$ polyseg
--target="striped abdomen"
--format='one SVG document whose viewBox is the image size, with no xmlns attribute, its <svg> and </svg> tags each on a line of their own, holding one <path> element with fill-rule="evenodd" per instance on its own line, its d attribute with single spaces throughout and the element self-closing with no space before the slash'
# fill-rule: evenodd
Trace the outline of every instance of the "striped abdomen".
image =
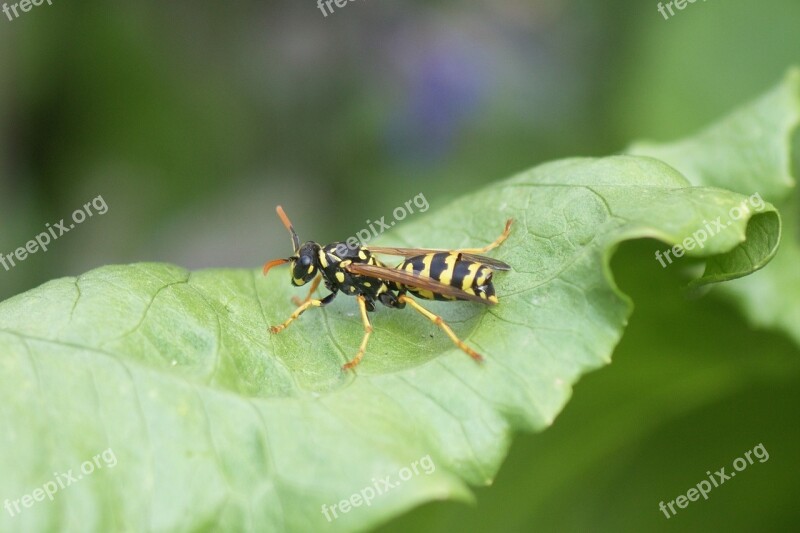
<svg viewBox="0 0 800 533">
<path fill-rule="evenodd" d="M 496 303 L 497 300 L 492 282 L 493 272 L 491 268 L 480 263 L 461 259 L 461 254 L 453 252 L 436 252 L 409 258 L 399 265 L 399 269 L 415 273 L 421 276 L 427 277 Z M 409 286 L 407 291 L 423 299 L 446 300 L 460 299 L 440 295 L 431 290 L 414 288 Z"/>
</svg>

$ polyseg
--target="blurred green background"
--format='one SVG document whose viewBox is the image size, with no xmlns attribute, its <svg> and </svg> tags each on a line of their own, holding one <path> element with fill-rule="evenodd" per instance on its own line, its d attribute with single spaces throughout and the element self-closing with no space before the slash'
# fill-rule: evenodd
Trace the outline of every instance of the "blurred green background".
<svg viewBox="0 0 800 533">
<path fill-rule="evenodd" d="M 546 160 L 577 155 L 600 156 L 620 151 L 635 138 L 666 140 L 690 133 L 775 84 L 789 65 L 800 63 L 800 1 L 699 0 L 665 21 L 653 1 L 478 0 L 471 2 L 367 0 L 353 2 L 324 18 L 313 0 L 233 3 L 140 1 L 133 3 L 52 0 L 12 21 L 0 19 L 0 253 L 7 254 L 96 196 L 103 195 L 110 211 L 91 219 L 9 271 L 0 269 L 0 300 L 59 276 L 75 275 L 104 264 L 162 260 L 189 268 L 252 267 L 288 253 L 289 241 L 273 212 L 278 202 L 285 206 L 302 238 L 328 242 L 347 236 L 421 192 L 434 209 L 461 194 Z M 584 379 L 552 430 L 519 437 L 493 488 L 477 490 L 477 506 L 431 503 L 386 526 L 384 531 L 504 530 L 784 530 L 797 523 L 799 350 L 780 334 L 752 330 L 733 308 L 711 295 L 688 302 L 679 290 L 686 273 L 654 266 L 651 242 L 625 245 L 613 262 L 620 286 L 634 297 L 637 308 L 611 366 Z M 771 456 L 668 521 L 657 508 L 762 441 Z"/>
</svg>

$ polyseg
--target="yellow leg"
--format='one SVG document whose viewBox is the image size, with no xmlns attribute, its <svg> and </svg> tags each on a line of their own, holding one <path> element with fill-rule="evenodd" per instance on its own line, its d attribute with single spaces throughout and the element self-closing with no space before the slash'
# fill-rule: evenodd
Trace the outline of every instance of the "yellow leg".
<svg viewBox="0 0 800 533">
<path fill-rule="evenodd" d="M 286 321 L 279 325 L 270 327 L 270 332 L 274 334 L 280 333 L 284 329 L 289 326 L 290 323 L 296 319 L 305 311 L 310 307 L 314 306 L 319 307 L 323 304 L 322 300 L 316 299 L 312 299 L 307 301 L 298 307 L 290 316 Z"/>
<path fill-rule="evenodd" d="M 359 364 L 365 352 L 369 338 L 373 330 L 368 318 L 366 309 L 365 298 L 360 295 L 357 298 L 364 328 L 365 333 L 358 351 L 356 355 L 353 359 L 342 366 L 342 370 L 348 370 L 353 368 Z"/>
<path fill-rule="evenodd" d="M 458 252 L 471 254 L 479 254 L 484 253 L 497 247 L 501 244 L 507 239 L 510 234 L 511 226 L 513 222 L 513 219 L 508 219 L 505 226 L 503 233 L 493 242 L 485 247 L 479 248 L 469 248 L 463 249 L 453 250 L 453 252 L 458 253 Z"/>
<path fill-rule="evenodd" d="M 305 299 L 301 300 L 296 296 L 292 296 L 291 301 L 296 305 L 300 306 L 304 304 L 312 299 L 311 297 L 318 287 L 322 279 L 319 274 L 313 281 L 309 291 Z"/>
<path fill-rule="evenodd" d="M 420 305 L 413 299 L 406 295 L 403 295 L 398 298 L 399 302 L 408 304 L 415 310 L 430 320 L 446 333 L 457 346 L 476 361 L 483 362 L 483 357 L 479 354 L 470 348 L 462 341 L 455 334 L 449 326 L 445 323 L 441 317 L 432 313 Z"/>
</svg>

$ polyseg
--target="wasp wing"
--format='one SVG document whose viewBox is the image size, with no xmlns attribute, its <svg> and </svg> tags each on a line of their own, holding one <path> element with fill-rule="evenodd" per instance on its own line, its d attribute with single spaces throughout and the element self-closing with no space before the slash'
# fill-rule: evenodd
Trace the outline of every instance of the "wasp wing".
<svg viewBox="0 0 800 533">
<path fill-rule="evenodd" d="M 434 253 L 455 253 L 459 254 L 461 259 L 481 263 L 497 271 L 507 271 L 511 269 L 509 265 L 501 261 L 489 257 L 468 253 L 464 253 L 457 250 L 428 249 L 418 248 L 380 247 L 368 246 L 367 249 L 371 252 L 381 254 L 402 256 L 407 259 L 412 257 Z"/>
<path fill-rule="evenodd" d="M 432 253 L 443 252 L 444 250 L 413 248 L 387 247 L 375 247 L 370 245 L 366 248 L 371 252 L 382 254 L 401 256 L 408 258 L 410 257 Z"/>
<path fill-rule="evenodd" d="M 362 263 L 352 263 L 346 267 L 349 272 L 386 281 L 392 281 L 416 289 L 427 290 L 444 296 L 478 302 L 488 305 L 494 305 L 494 302 L 482 298 L 474 294 L 469 293 L 455 287 L 440 282 L 432 278 L 405 271 L 382 266 L 371 265 Z"/>
<path fill-rule="evenodd" d="M 511 266 L 504 262 L 488 257 L 474 254 L 466 253 L 460 253 L 462 259 L 464 259 L 475 262 L 481 263 L 488 266 L 494 270 L 501 271 L 507 271 L 511 270 Z"/>
</svg>

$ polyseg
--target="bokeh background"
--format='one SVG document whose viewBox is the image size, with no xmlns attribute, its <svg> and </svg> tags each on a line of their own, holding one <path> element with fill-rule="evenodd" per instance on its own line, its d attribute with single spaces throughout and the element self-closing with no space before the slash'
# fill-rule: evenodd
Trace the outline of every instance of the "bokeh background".
<svg viewBox="0 0 800 533">
<path fill-rule="evenodd" d="M 274 214 L 274 205 L 284 204 L 302 237 L 325 242 L 343 238 L 421 192 L 433 209 L 462 194 L 547 160 L 577 155 L 600 156 L 620 151 L 633 139 L 667 140 L 690 133 L 777 83 L 788 66 L 800 63 L 800 1 L 699 0 L 665 21 L 652 0 L 475 0 L 471 2 L 356 0 L 324 18 L 313 0 L 254 2 L 113 2 L 52 0 L 12 21 L 0 14 L 0 253 L 8 254 L 97 195 L 103 195 L 110 211 L 92 218 L 9 271 L 0 269 L 0 300 L 51 280 L 115 262 L 164 261 L 190 268 L 251 267 L 286 254 L 290 243 Z M 563 414 L 547 433 L 518 437 L 494 487 L 477 489 L 477 506 L 433 502 L 385 526 L 384 531 L 529 530 L 786 530 L 797 523 L 800 361 L 797 347 L 779 333 L 755 330 L 713 292 L 700 300 L 686 300 L 680 289 L 687 276 L 679 269 L 661 270 L 652 259 L 653 242 L 626 244 L 614 259 L 616 277 L 638 306 L 611 366 L 581 380 Z M 658 501 L 672 499 L 762 441 L 771 456 L 668 521 L 658 510 Z"/>
</svg>

